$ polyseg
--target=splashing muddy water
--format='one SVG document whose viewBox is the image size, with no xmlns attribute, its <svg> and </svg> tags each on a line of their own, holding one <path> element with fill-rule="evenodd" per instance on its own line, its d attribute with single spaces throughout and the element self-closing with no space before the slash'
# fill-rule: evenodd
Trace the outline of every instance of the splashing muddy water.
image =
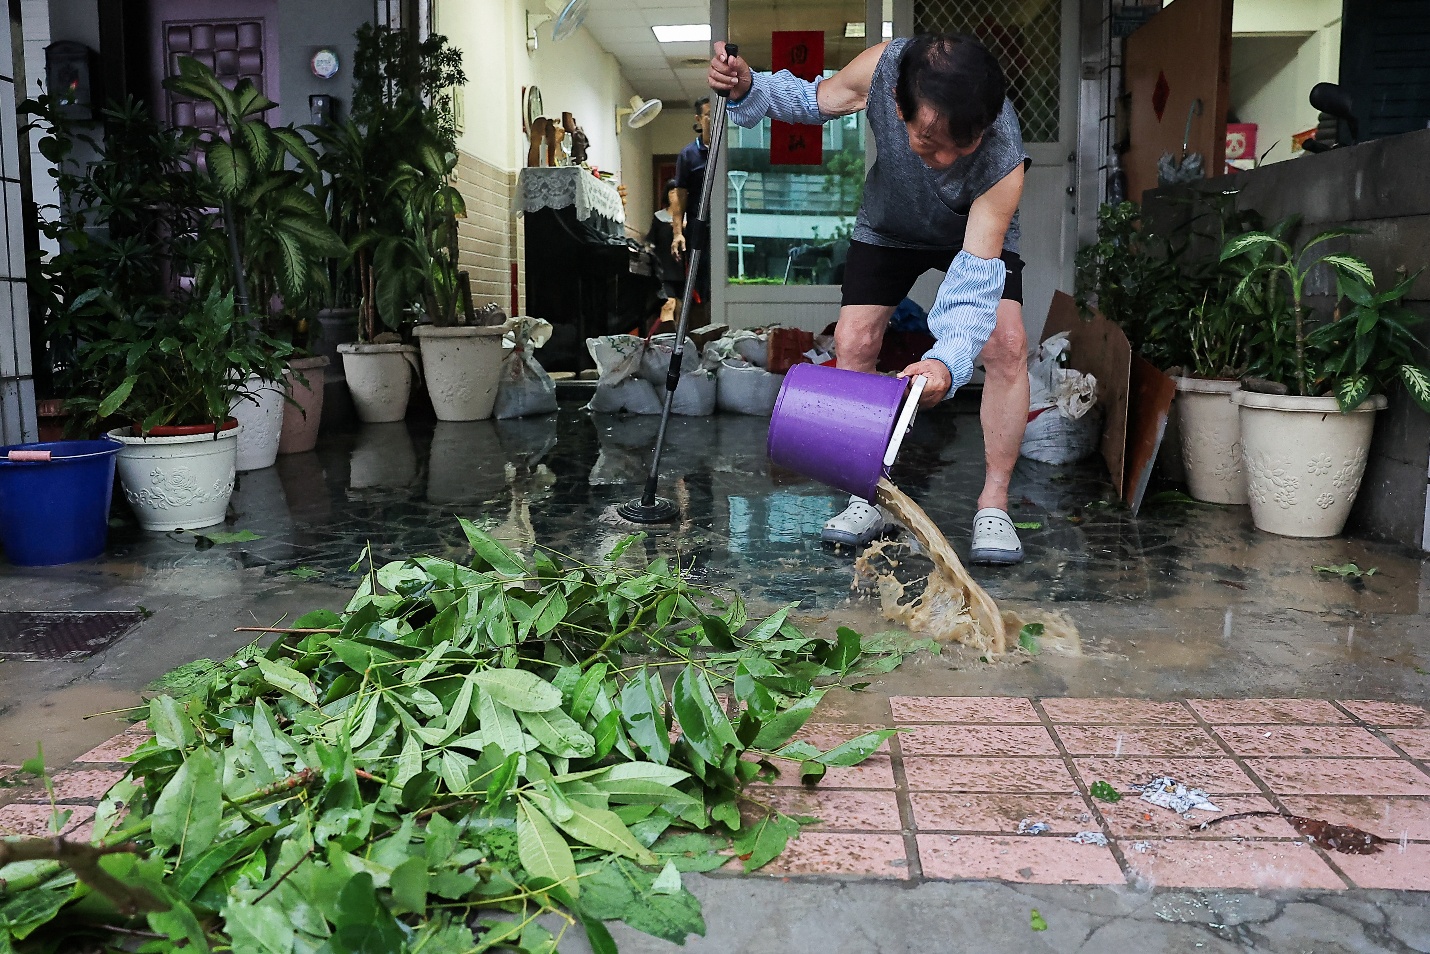
<svg viewBox="0 0 1430 954">
<path fill-rule="evenodd" d="M 1080 637 L 1074 624 L 1060 613 L 1028 612 L 1027 619 L 1014 612 L 1001 610 L 986 591 L 968 573 L 944 535 L 919 505 L 886 479 L 879 482 L 875 499 L 911 531 L 935 566 L 921 594 L 906 602 L 907 585 L 876 565 L 880 560 L 894 567 L 898 563 L 888 552 L 888 541 L 875 542 L 855 563 L 859 575 L 873 582 L 885 617 L 911 630 L 942 642 L 956 642 L 987 654 L 1000 655 L 1018 647 L 1009 643 L 1009 632 L 1018 633 L 1026 620 L 1043 623 L 1042 639 L 1065 654 L 1079 655 Z"/>
</svg>

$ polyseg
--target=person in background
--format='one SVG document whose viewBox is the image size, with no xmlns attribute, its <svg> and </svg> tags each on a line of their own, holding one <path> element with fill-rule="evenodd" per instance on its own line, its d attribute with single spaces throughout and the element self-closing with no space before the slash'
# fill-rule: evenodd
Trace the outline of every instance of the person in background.
<svg viewBox="0 0 1430 954">
<path fill-rule="evenodd" d="M 1022 268 L 1017 214 L 1028 158 L 1000 64 L 975 38 L 961 35 L 923 35 L 886 41 L 864 51 L 831 77 L 807 81 L 788 72 L 757 73 L 717 41 L 708 76 L 711 89 L 729 96 L 728 115 L 739 125 L 752 128 L 766 117 L 799 124 L 819 124 L 863 110 L 876 146 L 848 255 L 835 334 L 838 367 L 874 373 L 886 326 L 898 305 L 921 274 L 933 268 L 946 273 L 927 320 L 936 345 L 900 374 L 926 377 L 922 406 L 937 404 L 969 381 L 978 361 L 986 371 L 981 407 L 987 471 L 973 524 L 971 559 L 974 563 L 1013 564 L 1023 560 L 1023 549 L 1008 511 L 1008 488 L 1030 407 L 1026 341 L 1022 318 Z M 851 544 L 864 543 L 883 532 L 887 516 L 873 503 L 852 497 L 846 510 L 824 525 L 823 540 Z"/>
<path fill-rule="evenodd" d="M 661 284 L 661 294 L 664 299 L 657 325 L 675 321 L 683 292 L 683 270 L 674 253 L 674 236 L 672 208 L 676 200 L 676 179 L 666 180 L 663 190 L 663 205 L 653 215 L 645 240 L 654 247 Z"/>
<path fill-rule="evenodd" d="M 695 120 L 693 128 L 697 135 L 694 141 L 684 147 L 677 157 L 675 185 L 676 198 L 670 206 L 673 234 L 670 251 L 677 261 L 684 261 L 686 249 L 685 228 L 698 214 L 698 204 L 702 196 L 712 131 L 709 97 L 703 97 L 694 103 Z M 702 258 L 696 282 L 691 328 L 708 324 L 710 289 L 710 255 L 708 251 Z"/>
</svg>

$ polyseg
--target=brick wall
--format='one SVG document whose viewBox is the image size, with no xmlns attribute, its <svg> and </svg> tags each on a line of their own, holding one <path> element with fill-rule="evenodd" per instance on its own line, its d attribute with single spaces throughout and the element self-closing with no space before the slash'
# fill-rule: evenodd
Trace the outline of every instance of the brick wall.
<svg viewBox="0 0 1430 954">
<path fill-rule="evenodd" d="M 467 217 L 459 223 L 460 265 L 470 273 L 474 300 L 477 308 L 494 300 L 505 310 L 510 310 L 510 264 L 516 260 L 520 270 L 522 245 L 517 221 L 510 211 L 517 173 L 504 171 L 463 151 L 459 156 L 455 183 L 463 195 L 467 206 Z M 523 279 L 519 272 L 519 289 Z"/>
</svg>

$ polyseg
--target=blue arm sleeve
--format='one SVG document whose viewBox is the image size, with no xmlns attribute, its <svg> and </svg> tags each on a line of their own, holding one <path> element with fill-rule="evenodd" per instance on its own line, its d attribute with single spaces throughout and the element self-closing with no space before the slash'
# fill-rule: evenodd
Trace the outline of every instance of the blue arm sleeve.
<svg viewBox="0 0 1430 954">
<path fill-rule="evenodd" d="M 997 304 L 1000 299 L 1006 275 L 1006 266 L 1000 258 L 984 260 L 962 250 L 950 265 L 928 316 L 928 325 L 937 342 L 923 357 L 938 360 L 947 366 L 953 379 L 948 396 L 971 379 L 974 362 L 994 330 Z"/>
<path fill-rule="evenodd" d="M 818 125 L 837 117 L 824 114 L 820 111 L 817 100 L 817 88 L 823 78 L 812 81 L 800 79 L 786 69 L 774 74 L 759 72 L 752 73 L 752 86 L 744 96 L 727 104 L 727 114 L 739 125 L 746 128 L 753 127 L 766 117 L 797 124 Z"/>
</svg>

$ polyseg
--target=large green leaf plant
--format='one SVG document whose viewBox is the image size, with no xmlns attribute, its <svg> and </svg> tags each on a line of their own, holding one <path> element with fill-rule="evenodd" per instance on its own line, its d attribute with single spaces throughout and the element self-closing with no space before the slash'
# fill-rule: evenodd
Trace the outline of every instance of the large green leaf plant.
<svg viewBox="0 0 1430 954">
<path fill-rule="evenodd" d="M 1255 314 L 1261 326 L 1253 342 L 1263 378 L 1300 396 L 1334 395 L 1343 412 L 1357 407 L 1371 395 L 1401 380 L 1416 402 L 1430 411 L 1430 369 L 1427 365 L 1425 345 L 1410 330 L 1422 320 L 1402 304 L 1419 273 L 1408 276 L 1378 295 L 1372 268 L 1358 257 L 1329 250 L 1326 244 L 1358 232 L 1349 228 L 1328 228 L 1298 246 L 1291 239 L 1301 220 L 1292 215 L 1269 229 L 1248 232 L 1228 239 L 1220 255 L 1242 275 L 1233 292 L 1234 299 Z M 1329 268 L 1335 277 L 1336 309 L 1330 321 L 1316 325 L 1307 297 L 1307 285 L 1317 267 Z"/>
<path fill-rule="evenodd" d="M 179 74 L 164 81 L 169 91 L 214 107 L 220 133 L 206 133 L 199 139 L 203 162 L 201 179 L 212 205 L 222 211 L 202 234 L 203 263 L 199 278 L 204 286 L 236 291 L 238 268 L 242 271 L 251 308 L 266 319 L 275 305 L 282 320 L 267 323 L 305 331 L 308 317 L 324 299 L 329 280 L 328 259 L 344 257 L 348 251 L 329 224 L 325 207 L 324 182 L 314 150 L 295 128 L 270 126 L 262 117 L 274 105 L 249 80 L 242 80 L 230 91 L 206 65 L 185 56 L 179 60 Z"/>
<path fill-rule="evenodd" d="M 784 815 L 746 787 L 781 770 L 815 783 L 830 766 L 856 765 L 894 731 L 873 731 L 826 750 L 796 738 L 827 688 L 898 664 L 900 651 L 880 651 L 846 628 L 832 642 L 804 634 L 791 621 L 792 606 L 752 621 L 739 597 L 700 590 L 662 558 L 639 564 L 640 536 L 625 539 L 594 566 L 538 550 L 527 560 L 464 520 L 474 559 L 467 565 L 424 556 L 367 570 L 344 612 L 319 611 L 299 619 L 279 641 L 211 668 L 179 696 L 159 695 L 148 705 L 154 737 L 131 756 L 131 774 L 104 798 L 89 845 L 61 839 L 10 839 L 2 845 L 18 863 L 0 870 L 0 946 L 19 941 L 52 949 L 150 935 L 145 951 L 442 953 L 496 951 L 554 954 L 568 928 L 582 929 L 596 953 L 617 950 L 605 922 L 616 921 L 677 943 L 705 931 L 699 903 L 683 886 L 680 873 L 737 863 L 756 869 L 778 855 L 805 820 Z"/>
</svg>

